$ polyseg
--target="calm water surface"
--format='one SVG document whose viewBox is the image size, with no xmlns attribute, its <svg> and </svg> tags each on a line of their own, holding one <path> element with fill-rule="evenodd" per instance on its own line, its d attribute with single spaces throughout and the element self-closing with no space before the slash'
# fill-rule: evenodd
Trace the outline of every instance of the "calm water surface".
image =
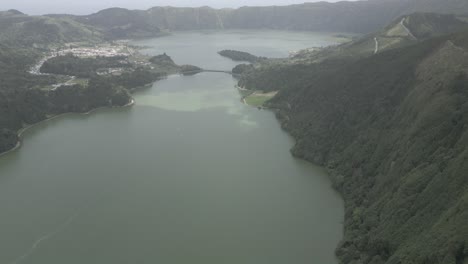
<svg viewBox="0 0 468 264">
<path fill-rule="evenodd" d="M 131 263 L 196 264 L 275 264 L 336 263 L 333 251 L 342 235 L 343 204 L 340 198 L 330 187 L 330 183 L 322 169 L 291 157 L 288 151 L 294 142 L 281 129 L 273 114 L 243 105 L 234 87 L 236 82 L 230 75 L 218 73 L 204 73 L 193 76 L 173 76 L 135 94 L 136 106 L 124 109 L 104 109 L 89 115 L 69 115 L 38 125 L 26 133 L 23 148 L 0 158 L 0 264 L 127 264 Z M 206 68 L 229 69 L 236 64 L 217 55 L 217 51 L 227 48 L 245 50 L 261 56 L 277 57 L 286 56 L 290 50 L 333 43 L 331 35 L 321 34 L 277 32 L 232 31 L 228 32 L 195 32 L 177 33 L 169 37 L 134 42 L 149 47 L 145 52 L 152 55 L 167 52 L 179 64 L 195 64 Z"/>
</svg>

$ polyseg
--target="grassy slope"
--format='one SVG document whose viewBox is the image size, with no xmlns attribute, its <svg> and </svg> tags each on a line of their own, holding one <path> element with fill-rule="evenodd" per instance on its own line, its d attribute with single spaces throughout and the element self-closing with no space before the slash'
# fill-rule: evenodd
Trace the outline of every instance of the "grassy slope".
<svg viewBox="0 0 468 264">
<path fill-rule="evenodd" d="M 267 93 L 259 93 L 258 91 L 247 95 L 244 99 L 246 104 L 257 107 L 262 107 L 266 105 L 266 103 L 274 97 L 276 93 L 275 92 Z"/>
<path fill-rule="evenodd" d="M 261 96 L 249 96 L 245 98 L 246 103 L 249 105 L 256 107 L 260 107 L 264 105 L 270 98 Z"/>
</svg>

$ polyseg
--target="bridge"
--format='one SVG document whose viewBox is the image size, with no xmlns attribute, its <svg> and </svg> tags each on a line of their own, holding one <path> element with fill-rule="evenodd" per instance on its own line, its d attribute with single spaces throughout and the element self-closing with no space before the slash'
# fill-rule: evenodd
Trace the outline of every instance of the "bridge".
<svg viewBox="0 0 468 264">
<path fill-rule="evenodd" d="M 201 71 L 206 72 L 210 72 L 225 73 L 233 75 L 231 74 L 233 74 L 232 71 L 220 70 L 219 70 L 204 69 Z"/>
<path fill-rule="evenodd" d="M 231 71 L 223 70 L 204 69 L 203 69 L 196 71 L 181 72 L 183 73 L 181 74 L 195 74 L 203 72 L 221 73 L 225 73 L 233 76 L 236 77 L 240 76 L 240 74 L 236 74 Z"/>
</svg>

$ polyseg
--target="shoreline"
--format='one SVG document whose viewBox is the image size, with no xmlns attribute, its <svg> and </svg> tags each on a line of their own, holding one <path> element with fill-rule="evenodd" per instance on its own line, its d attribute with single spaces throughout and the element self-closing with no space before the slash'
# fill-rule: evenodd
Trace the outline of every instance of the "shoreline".
<svg viewBox="0 0 468 264">
<path fill-rule="evenodd" d="M 128 104 L 121 106 L 104 106 L 92 109 L 90 111 L 82 113 L 74 112 L 68 112 L 55 115 L 38 122 L 34 124 L 30 124 L 18 130 L 16 134 L 18 138 L 16 145 L 10 149 L 0 153 L 0 158 L 4 156 L 21 148 L 22 144 L 22 138 L 24 133 L 35 126 L 39 125 L 39 124 L 47 122 L 66 115 L 72 114 L 85 115 L 89 115 L 101 109 L 107 108 L 111 109 L 112 108 L 124 108 L 133 106 L 136 103 L 133 97 Z M 136 92 L 140 89 L 149 87 L 154 84 L 154 82 L 141 87 L 137 87 L 130 89 L 130 93 Z M 186 76 L 181 72 L 175 72 L 177 73 L 168 74 L 165 78 L 176 76 Z M 237 85 L 234 87 L 241 91 L 250 91 L 243 87 Z M 247 97 L 242 97 L 241 100 L 244 104 L 252 107 L 256 107 L 247 103 L 245 99 Z M 260 109 L 271 109 L 261 105 Z M 201 73 L 206 71 L 201 71 L 196 74 Z M 154 81 L 156 82 L 160 80 Z"/>
<path fill-rule="evenodd" d="M 38 122 L 34 124 L 30 124 L 18 130 L 16 134 L 17 134 L 18 139 L 16 145 L 12 148 L 3 152 L 0 152 L 0 157 L 6 156 L 6 155 L 19 149 L 22 145 L 22 139 L 25 132 L 36 126 L 49 121 L 60 118 L 64 116 L 73 114 L 82 115 L 89 115 L 99 110 L 103 109 L 122 108 L 126 108 L 131 107 L 136 104 L 135 99 L 132 98 L 128 104 L 121 106 L 104 106 L 93 109 L 87 112 L 82 113 L 74 112 L 68 112 L 55 115 Z"/>
<path fill-rule="evenodd" d="M 89 115 L 101 109 L 107 108 L 111 109 L 112 108 L 124 108 L 133 106 L 136 102 L 134 98 L 132 98 L 128 104 L 121 106 L 104 106 L 92 109 L 90 111 L 82 113 L 74 112 L 68 112 L 55 115 L 45 119 L 33 124 L 30 124 L 18 130 L 16 134 L 18 138 L 16 145 L 10 149 L 0 153 L 0 158 L 17 150 L 22 147 L 22 138 L 24 133 L 33 127 L 45 122 L 67 115 L 72 114 L 85 115 Z M 161 79 L 155 81 L 150 84 L 145 85 L 141 87 L 136 87 L 128 90 L 132 93 L 136 92 L 140 89 L 151 87 L 154 83 L 163 79 L 162 77 Z M 165 78 L 173 76 L 184 76 L 183 72 L 175 72 L 177 73 L 168 74 Z"/>
</svg>

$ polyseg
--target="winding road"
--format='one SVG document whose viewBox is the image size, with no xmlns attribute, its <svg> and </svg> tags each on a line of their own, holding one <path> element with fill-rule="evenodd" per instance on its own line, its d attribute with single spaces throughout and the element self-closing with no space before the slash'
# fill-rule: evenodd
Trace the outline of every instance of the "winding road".
<svg viewBox="0 0 468 264">
<path fill-rule="evenodd" d="M 404 23 L 406 19 L 407 18 L 403 18 L 400 23 L 400 24 L 408 34 L 411 37 L 416 40 L 418 39 L 412 34 L 412 33 L 404 24 Z"/>
<path fill-rule="evenodd" d="M 377 37 L 374 38 L 375 43 L 375 47 L 374 54 L 377 54 L 379 50 L 379 43 Z"/>
</svg>

